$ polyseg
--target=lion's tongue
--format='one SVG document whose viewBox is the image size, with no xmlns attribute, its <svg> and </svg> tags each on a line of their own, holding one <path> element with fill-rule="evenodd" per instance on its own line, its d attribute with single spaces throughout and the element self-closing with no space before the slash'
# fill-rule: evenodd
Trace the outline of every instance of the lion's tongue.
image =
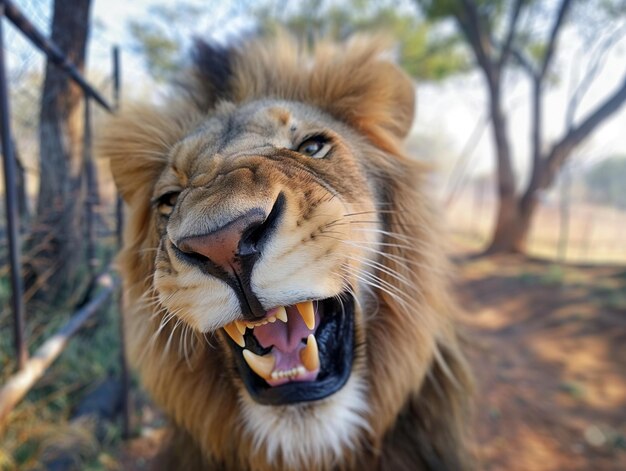
<svg viewBox="0 0 626 471">
<path fill-rule="evenodd" d="M 296 307 L 290 305 L 286 310 L 288 319 L 287 323 L 278 321 L 273 323 L 269 323 L 255 328 L 253 334 L 263 348 L 273 347 L 271 351 L 276 361 L 273 371 L 282 371 L 286 372 L 303 366 L 300 353 L 306 346 L 304 342 L 310 334 L 314 334 L 316 329 L 309 329 L 304 322 Z M 307 371 L 297 377 L 297 381 L 314 381 L 317 375 L 317 371 Z M 277 386 L 289 381 L 288 377 L 282 378 L 273 378 L 265 380 L 272 386 Z M 315 312 L 315 326 L 319 325 L 319 314 Z"/>
<path fill-rule="evenodd" d="M 301 316 L 294 305 L 286 308 L 288 321 L 286 323 L 278 321 L 259 326 L 254 329 L 254 335 L 262 347 L 266 348 L 274 346 L 276 350 L 284 353 L 291 352 L 295 352 L 298 346 L 303 345 L 301 341 L 307 338 L 309 334 L 314 333 L 314 330 L 309 330 Z M 316 326 L 320 318 L 316 313 Z"/>
</svg>

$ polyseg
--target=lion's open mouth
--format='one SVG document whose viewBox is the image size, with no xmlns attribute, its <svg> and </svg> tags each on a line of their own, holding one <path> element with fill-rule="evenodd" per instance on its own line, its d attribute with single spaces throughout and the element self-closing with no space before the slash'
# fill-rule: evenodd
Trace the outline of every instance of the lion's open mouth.
<svg viewBox="0 0 626 471">
<path fill-rule="evenodd" d="M 308 301 L 289 306 L 274 308 L 267 312 L 264 318 L 257 322 L 236 321 L 224 327 L 234 351 L 238 371 L 251 396 L 259 403 L 275 405 L 317 400 L 322 399 L 336 392 L 346 383 L 351 371 L 354 345 L 354 300 L 351 295 L 344 295 L 319 301 Z"/>
</svg>

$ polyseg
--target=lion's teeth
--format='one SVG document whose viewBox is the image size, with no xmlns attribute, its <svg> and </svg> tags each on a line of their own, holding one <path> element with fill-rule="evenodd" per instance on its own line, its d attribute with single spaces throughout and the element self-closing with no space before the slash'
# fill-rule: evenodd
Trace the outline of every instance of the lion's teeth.
<svg viewBox="0 0 626 471">
<path fill-rule="evenodd" d="M 285 307 L 282 306 L 278 308 L 276 313 L 275 315 L 276 319 L 277 319 L 285 323 L 289 322 L 288 321 L 288 319 Z"/>
<path fill-rule="evenodd" d="M 275 358 L 273 354 L 269 353 L 263 356 L 257 355 L 247 349 L 243 349 L 243 356 L 245 360 L 248 365 L 256 374 L 264 379 L 268 379 L 271 377 L 275 364 Z"/>
<path fill-rule="evenodd" d="M 305 368 L 309 371 L 315 371 L 319 369 L 320 362 L 319 359 L 319 353 L 316 339 L 314 335 L 310 334 L 307 338 L 306 346 L 300 353 L 300 359 Z"/>
<path fill-rule="evenodd" d="M 234 323 L 238 331 L 243 335 L 245 334 L 246 329 L 246 325 L 244 322 L 240 321 L 234 321 Z"/>
<path fill-rule="evenodd" d="M 291 379 L 305 374 L 306 370 L 302 366 L 298 366 L 293 368 L 289 370 L 273 371 L 271 375 L 271 379 L 275 380 L 285 378 L 289 378 Z"/>
<path fill-rule="evenodd" d="M 275 316 L 272 316 L 267 319 L 269 322 L 270 323 L 275 323 L 276 321 L 277 320 Z"/>
<path fill-rule="evenodd" d="M 245 342 L 242 334 L 236 325 L 236 321 L 228 324 L 224 326 L 224 329 L 231 339 L 241 347 L 245 347 Z"/>
<path fill-rule="evenodd" d="M 308 329 L 312 331 L 315 327 L 315 315 L 312 301 L 309 301 L 296 304 L 296 307 Z"/>
<path fill-rule="evenodd" d="M 245 327 L 251 329 L 268 324 L 270 322 L 275 322 L 275 317 L 272 321 L 272 318 L 264 318 L 254 322 L 249 322 L 245 323 Z"/>
</svg>

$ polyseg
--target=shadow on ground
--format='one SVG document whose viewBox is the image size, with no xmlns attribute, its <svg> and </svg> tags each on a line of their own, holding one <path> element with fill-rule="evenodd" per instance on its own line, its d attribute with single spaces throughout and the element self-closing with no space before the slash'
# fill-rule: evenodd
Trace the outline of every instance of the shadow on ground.
<svg viewBox="0 0 626 471">
<path fill-rule="evenodd" d="M 457 284 L 459 296 L 466 311 L 464 318 L 471 343 L 470 356 L 478 382 L 476 425 L 479 452 L 486 470 L 611 470 L 626 469 L 626 270 L 622 267 L 582 267 L 562 266 L 514 257 L 475 259 L 458 257 L 459 278 Z"/>
</svg>

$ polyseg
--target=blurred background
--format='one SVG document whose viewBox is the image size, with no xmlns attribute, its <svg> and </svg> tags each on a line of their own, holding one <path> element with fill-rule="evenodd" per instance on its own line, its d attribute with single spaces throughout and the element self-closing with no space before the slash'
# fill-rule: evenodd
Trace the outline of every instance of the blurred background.
<svg viewBox="0 0 626 471">
<path fill-rule="evenodd" d="M 317 37 L 344 39 L 357 32 L 386 32 L 395 39 L 394 56 L 415 81 L 418 99 L 415 124 L 406 144 L 411 157 L 431 163 L 430 189 L 446 222 L 448 250 L 457 268 L 454 284 L 465 310 L 463 320 L 479 385 L 476 424 L 477 451 L 487 470 L 626 469 L 626 100 L 626 0 L 278 0 L 234 1 L 14 0 L 3 5 L 2 33 L 8 103 L 9 146 L 3 142 L 3 159 L 12 161 L 9 185 L 1 184 L 2 193 L 14 193 L 13 211 L 0 208 L 0 448 L 0 469 L 144 469 L 158 447 L 166 422 L 125 369 L 121 350 L 117 284 L 107 270 L 118 248 L 119 204 L 106 163 L 91 159 L 91 136 L 103 115 L 134 100 L 163 101 L 171 91 L 169 84 L 184 70 L 194 36 L 226 43 L 244 35 L 271 34 L 284 28 L 311 44 Z M 74 65 L 73 71 L 53 65 L 54 47 L 45 54 L 30 41 L 36 29 Z M 10 229 L 5 216 L 13 215 L 21 272 L 11 271 Z M 12 298 L 12 285 L 21 284 L 23 307 Z M 72 74 L 87 79 L 82 88 L 71 79 Z"/>
</svg>

